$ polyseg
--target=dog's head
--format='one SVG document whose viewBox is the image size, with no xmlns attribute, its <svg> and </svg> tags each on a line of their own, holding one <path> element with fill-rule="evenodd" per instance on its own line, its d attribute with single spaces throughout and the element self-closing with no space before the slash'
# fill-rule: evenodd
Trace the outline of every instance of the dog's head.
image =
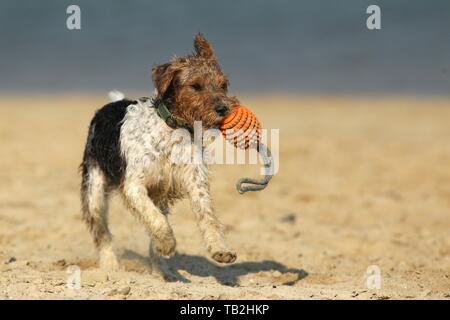
<svg viewBox="0 0 450 320">
<path fill-rule="evenodd" d="M 162 99 L 172 114 L 176 117 L 182 119 L 191 129 L 194 125 L 194 121 L 201 121 L 204 128 L 216 127 L 221 123 L 224 118 L 238 102 L 236 98 L 228 96 L 228 80 L 221 70 L 213 50 L 211 46 L 208 42 L 201 34 L 196 34 L 194 42 L 194 54 L 184 57 L 175 57 L 168 63 L 156 66 L 152 70 L 152 76 L 155 87 L 157 90 L 158 98 Z"/>
</svg>

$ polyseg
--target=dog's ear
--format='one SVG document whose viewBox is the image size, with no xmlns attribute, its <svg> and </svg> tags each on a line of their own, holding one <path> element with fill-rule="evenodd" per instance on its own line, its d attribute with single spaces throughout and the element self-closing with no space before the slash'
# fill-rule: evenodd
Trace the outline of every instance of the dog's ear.
<svg viewBox="0 0 450 320">
<path fill-rule="evenodd" d="M 204 37 L 201 33 L 197 33 L 194 40 L 194 44 L 195 54 L 198 56 L 208 59 L 213 59 L 214 57 L 214 52 L 211 45 L 209 43 Z"/>
<path fill-rule="evenodd" d="M 173 63 L 168 63 L 152 67 L 152 79 L 159 95 L 163 97 L 170 85 L 178 69 Z"/>
</svg>

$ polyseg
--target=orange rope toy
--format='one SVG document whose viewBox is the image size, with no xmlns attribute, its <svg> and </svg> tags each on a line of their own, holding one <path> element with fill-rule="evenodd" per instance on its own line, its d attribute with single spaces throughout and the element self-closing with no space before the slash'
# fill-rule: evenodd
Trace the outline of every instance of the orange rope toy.
<svg viewBox="0 0 450 320">
<path fill-rule="evenodd" d="M 238 104 L 227 117 L 223 121 L 219 128 L 221 131 L 225 139 L 236 147 L 241 149 L 256 148 L 263 160 L 265 172 L 262 179 L 242 178 L 237 181 L 236 184 L 237 191 L 242 194 L 248 191 L 258 191 L 263 189 L 267 186 L 273 175 L 273 160 L 270 151 L 261 141 L 261 125 L 254 113 L 245 107 Z"/>
<path fill-rule="evenodd" d="M 255 114 L 244 106 L 238 105 L 233 110 L 223 121 L 219 128 L 221 131 L 225 139 L 236 147 L 243 149 L 253 148 L 257 148 L 259 141 L 260 143 L 261 129 L 261 125 Z"/>
</svg>

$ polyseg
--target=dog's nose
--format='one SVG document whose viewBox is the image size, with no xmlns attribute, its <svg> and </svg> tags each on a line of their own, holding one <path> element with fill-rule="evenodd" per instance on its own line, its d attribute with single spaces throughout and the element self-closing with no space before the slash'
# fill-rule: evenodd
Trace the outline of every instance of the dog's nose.
<svg viewBox="0 0 450 320">
<path fill-rule="evenodd" d="M 223 116 L 227 114 L 229 110 L 227 106 L 222 104 L 220 104 L 215 107 L 215 109 L 216 113 L 220 115 L 221 116 Z"/>
</svg>

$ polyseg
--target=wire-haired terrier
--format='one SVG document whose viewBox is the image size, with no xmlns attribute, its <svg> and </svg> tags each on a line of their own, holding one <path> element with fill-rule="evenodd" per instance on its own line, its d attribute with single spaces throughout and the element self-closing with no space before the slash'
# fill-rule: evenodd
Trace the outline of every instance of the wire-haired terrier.
<svg viewBox="0 0 450 320">
<path fill-rule="evenodd" d="M 168 63 L 156 66 L 152 70 L 152 78 L 157 92 L 152 99 L 143 98 L 136 100 L 123 99 L 106 105 L 97 111 L 91 122 L 81 168 L 82 173 L 81 196 L 83 218 L 89 229 L 99 254 L 101 268 L 112 270 L 117 269 L 119 265 L 112 245 L 112 236 L 108 227 L 108 197 L 114 191 L 119 191 L 133 215 L 143 224 L 150 237 L 150 255 L 154 268 L 161 255 L 167 257 L 174 254 L 176 245 L 175 237 L 167 218 L 170 206 L 178 199 L 188 196 L 206 246 L 213 259 L 221 263 L 233 263 L 237 254 L 225 244 L 221 224 L 215 215 L 209 187 L 207 166 L 203 163 L 176 164 L 169 158 L 175 142 L 170 136 L 176 128 L 184 128 L 193 133 L 194 121 L 200 121 L 205 129 L 217 128 L 224 118 L 238 102 L 235 97 L 229 97 L 227 93 L 228 80 L 222 72 L 211 46 L 201 34 L 197 34 L 194 41 L 194 53 L 185 57 L 175 57 Z"/>
</svg>

